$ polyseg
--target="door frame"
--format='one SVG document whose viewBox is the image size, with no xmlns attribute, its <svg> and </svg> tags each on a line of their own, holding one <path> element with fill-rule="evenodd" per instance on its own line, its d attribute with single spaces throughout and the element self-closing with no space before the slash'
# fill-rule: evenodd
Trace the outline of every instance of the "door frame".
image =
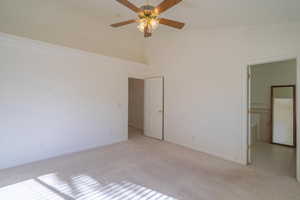
<svg viewBox="0 0 300 200">
<path fill-rule="evenodd" d="M 296 106 L 297 108 L 296 101 L 296 85 L 272 85 L 271 88 L 271 100 L 270 98 L 271 106 L 271 144 L 274 144 L 289 147 L 295 148 L 297 143 L 297 136 L 296 131 L 297 133 L 297 129 L 296 118 L 297 120 L 296 113 Z M 273 142 L 273 114 L 274 94 L 273 89 L 276 88 L 282 88 L 285 87 L 289 87 L 293 88 L 293 145 L 288 145 L 284 144 L 276 143 Z"/>
<path fill-rule="evenodd" d="M 296 93 L 296 98 L 299 102 L 300 86 L 299 88 L 300 82 L 300 54 L 288 53 L 287 54 L 283 54 L 271 57 L 263 57 L 256 59 L 249 59 L 246 63 L 242 68 L 241 73 L 242 105 L 242 117 L 241 134 L 242 132 L 241 141 L 241 159 L 240 163 L 248 166 L 248 143 L 249 127 L 251 127 L 249 123 L 250 119 L 249 111 L 249 101 L 251 98 L 250 94 L 248 94 L 249 88 L 249 72 L 250 66 L 275 62 L 287 60 L 295 59 L 297 63 L 297 77 L 296 88 L 297 92 Z M 300 148 L 298 144 L 296 150 L 296 159 L 297 164 L 296 169 L 298 182 L 300 182 Z M 299 121 L 300 117 L 300 108 L 297 106 L 296 111 L 297 121 L 296 126 L 299 127 L 300 123 Z M 296 135 L 297 135 L 297 143 L 300 144 L 300 136 L 299 138 L 300 132 L 298 127 Z M 296 105 L 300 105 L 298 101 Z"/>
<path fill-rule="evenodd" d="M 165 139 L 165 77 L 160 75 L 156 76 L 148 76 L 143 79 L 146 81 L 148 79 L 161 78 L 162 80 L 162 139 L 160 140 L 164 141 Z"/>
</svg>

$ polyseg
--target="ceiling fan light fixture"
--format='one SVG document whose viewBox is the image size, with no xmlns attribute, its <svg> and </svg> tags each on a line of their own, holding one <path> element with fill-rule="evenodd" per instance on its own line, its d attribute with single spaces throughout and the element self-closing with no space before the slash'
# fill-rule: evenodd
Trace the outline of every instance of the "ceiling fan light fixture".
<svg viewBox="0 0 300 200">
<path fill-rule="evenodd" d="M 146 18 L 148 19 L 144 18 L 146 19 L 140 19 L 139 21 L 139 25 L 137 27 L 139 30 L 140 31 L 144 33 L 144 32 L 146 28 L 147 26 L 148 28 L 148 32 L 151 33 L 158 28 L 159 24 L 159 20 L 157 19 L 152 19 L 148 18 L 150 19 Z"/>
<path fill-rule="evenodd" d="M 159 20 L 157 19 L 154 19 L 150 20 L 150 23 L 153 30 L 157 29 L 159 25 Z"/>
<path fill-rule="evenodd" d="M 168 19 L 159 17 L 162 13 L 176 5 L 182 1 L 183 0 L 163 0 L 159 5 L 155 7 L 151 5 L 150 5 L 148 1 L 147 4 L 140 7 L 138 7 L 133 4 L 128 1 L 130 0 L 115 0 L 118 2 L 127 7 L 133 11 L 138 15 L 138 18 L 125 21 L 113 24 L 110 25 L 113 27 L 120 27 L 129 24 L 134 23 L 138 23 L 138 27 L 137 25 L 138 30 L 144 33 L 144 37 L 151 37 L 154 30 L 157 29 L 160 24 L 168 26 L 174 28 L 178 29 L 182 29 L 183 28 L 185 24 L 184 23 Z"/>
<path fill-rule="evenodd" d="M 146 29 L 147 24 L 144 20 L 140 20 L 140 21 L 137 27 L 139 30 L 139 31 L 144 33 L 145 27 Z"/>
</svg>

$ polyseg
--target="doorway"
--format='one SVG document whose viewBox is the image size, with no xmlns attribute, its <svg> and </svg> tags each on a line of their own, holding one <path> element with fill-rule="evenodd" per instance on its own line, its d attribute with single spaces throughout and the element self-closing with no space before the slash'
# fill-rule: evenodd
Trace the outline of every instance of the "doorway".
<svg viewBox="0 0 300 200">
<path fill-rule="evenodd" d="M 128 138 L 130 139 L 143 135 L 144 129 L 144 80 L 142 79 L 130 78 L 128 80 Z"/>
<path fill-rule="evenodd" d="M 297 77 L 297 63 L 295 59 L 281 61 L 254 65 L 248 67 L 249 72 L 248 87 L 249 109 L 248 113 L 249 118 L 248 129 L 248 163 L 252 168 L 272 174 L 292 177 L 296 177 L 296 142 L 296 135 L 296 94 L 295 96 Z M 294 145 L 287 145 L 291 143 Z"/>
<path fill-rule="evenodd" d="M 144 79 L 129 78 L 128 81 L 128 138 L 131 139 L 139 138 L 141 136 L 145 136 L 160 140 L 164 139 L 164 97 L 164 77 L 152 77 Z"/>
</svg>

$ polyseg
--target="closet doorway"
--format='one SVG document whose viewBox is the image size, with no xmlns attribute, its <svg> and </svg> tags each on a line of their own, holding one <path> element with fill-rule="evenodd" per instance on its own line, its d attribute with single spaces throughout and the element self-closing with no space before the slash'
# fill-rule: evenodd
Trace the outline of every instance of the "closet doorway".
<svg viewBox="0 0 300 200">
<path fill-rule="evenodd" d="M 140 136 L 145 136 L 150 137 L 155 139 L 164 140 L 164 78 L 160 76 L 158 77 L 152 77 L 143 79 L 129 78 L 128 81 L 128 138 L 131 139 L 137 138 Z"/>
</svg>

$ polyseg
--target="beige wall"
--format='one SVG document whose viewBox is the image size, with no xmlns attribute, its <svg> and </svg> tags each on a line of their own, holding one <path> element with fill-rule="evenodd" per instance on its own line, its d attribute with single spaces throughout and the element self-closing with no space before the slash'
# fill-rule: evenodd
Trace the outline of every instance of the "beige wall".
<svg viewBox="0 0 300 200">
<path fill-rule="evenodd" d="M 251 27 L 244 27 L 232 29 L 198 30 L 191 30 L 187 28 L 180 31 L 174 31 L 167 34 L 157 31 L 154 37 L 147 44 L 147 52 L 150 66 L 149 75 L 163 75 L 165 79 L 165 139 L 169 141 L 224 158 L 246 164 L 247 158 L 247 65 L 251 64 L 274 61 L 283 58 L 290 58 L 300 56 L 300 24 L 285 24 Z"/>
<path fill-rule="evenodd" d="M 260 135 L 255 138 L 259 141 L 266 142 L 271 142 L 271 107 L 270 103 L 271 93 L 271 86 L 276 85 L 292 85 L 296 84 L 296 60 L 285 61 L 265 64 L 251 66 L 251 107 L 252 113 L 256 115 L 256 118 L 260 120 L 258 134 Z"/>
<path fill-rule="evenodd" d="M 0 34 L 0 133 L 0 169 L 11 167 L 65 154 L 84 150 L 121 141 L 127 140 L 128 94 L 128 76 L 136 74 L 146 66 L 141 64 L 99 55 L 40 42 L 38 43 L 23 38 L 5 37 Z"/>
<path fill-rule="evenodd" d="M 129 78 L 129 97 L 128 116 L 128 120 L 129 126 L 131 126 L 138 129 L 143 129 L 144 127 L 144 80 L 140 79 Z"/>
<path fill-rule="evenodd" d="M 265 64 L 251 66 L 251 76 L 252 80 L 251 85 L 251 100 L 253 104 L 260 104 L 266 108 L 270 108 L 270 97 L 271 91 L 270 87 L 273 85 L 291 85 L 296 84 L 296 60 L 285 61 Z"/>
</svg>

